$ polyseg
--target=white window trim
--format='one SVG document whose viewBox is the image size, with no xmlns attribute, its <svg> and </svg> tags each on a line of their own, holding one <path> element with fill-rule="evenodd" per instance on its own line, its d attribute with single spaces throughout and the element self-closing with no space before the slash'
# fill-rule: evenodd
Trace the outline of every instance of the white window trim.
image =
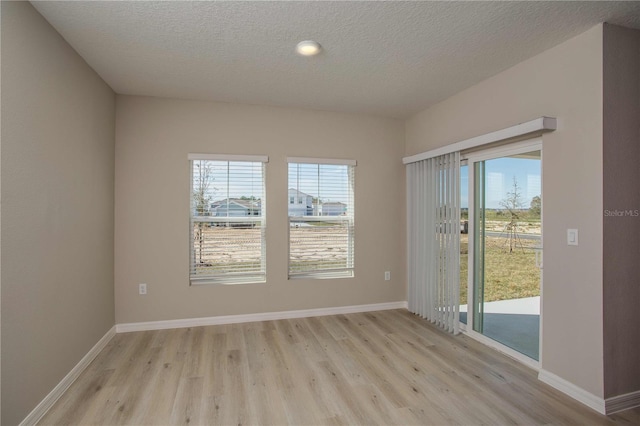
<svg viewBox="0 0 640 426">
<path fill-rule="evenodd" d="M 214 154 L 192 153 L 188 153 L 188 160 L 200 160 L 223 161 L 235 161 L 258 162 L 266 163 L 270 160 L 268 156 L 258 155 L 244 155 L 222 154 Z"/>
<path fill-rule="evenodd" d="M 331 159 L 321 158 L 299 157 L 287 157 L 287 163 L 317 164 L 326 165 L 340 165 L 357 166 L 357 160 L 347 159 Z"/>
<path fill-rule="evenodd" d="M 354 272 L 353 268 L 351 268 L 347 270 L 340 269 L 332 270 L 325 270 L 317 272 L 295 273 L 293 274 L 289 273 L 289 280 L 302 279 L 331 279 L 350 278 L 354 278 Z"/>
<path fill-rule="evenodd" d="M 254 284 L 263 284 L 266 282 L 266 278 L 265 274 L 259 273 L 249 274 L 251 273 L 241 273 L 235 274 L 229 273 L 223 277 L 190 277 L 190 286 L 215 285 L 231 285 Z"/>
</svg>

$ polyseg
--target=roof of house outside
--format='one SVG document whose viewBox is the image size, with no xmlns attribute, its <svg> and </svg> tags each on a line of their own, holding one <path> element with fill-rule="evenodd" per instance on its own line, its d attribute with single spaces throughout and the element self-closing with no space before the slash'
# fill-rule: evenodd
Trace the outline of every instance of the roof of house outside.
<svg viewBox="0 0 640 426">
<path fill-rule="evenodd" d="M 248 209 L 256 208 L 260 208 L 261 204 L 261 200 L 247 200 L 235 198 L 225 199 L 216 201 L 211 204 L 211 208 L 218 208 L 223 206 L 227 204 L 227 202 L 230 204 L 235 204 Z"/>
<path fill-rule="evenodd" d="M 294 188 L 289 188 L 289 192 L 291 195 L 291 192 L 294 192 L 299 196 L 303 195 L 301 196 L 313 197 L 312 195 L 305 193 Z"/>
</svg>

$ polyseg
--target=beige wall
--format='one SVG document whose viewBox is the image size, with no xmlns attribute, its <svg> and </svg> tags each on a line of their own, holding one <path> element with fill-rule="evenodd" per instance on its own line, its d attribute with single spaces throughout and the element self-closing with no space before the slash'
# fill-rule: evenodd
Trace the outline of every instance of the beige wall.
<svg viewBox="0 0 640 426">
<path fill-rule="evenodd" d="M 115 94 L 27 2 L 2 2 L 2 82 L 1 99 L 2 129 L 1 187 L 2 279 L 2 425 L 18 424 L 46 396 L 114 324 L 113 271 L 114 142 Z"/>
<path fill-rule="evenodd" d="M 602 248 L 603 204 L 602 159 L 602 25 L 587 32 L 476 85 L 412 117 L 406 124 L 406 155 L 410 155 L 523 122 L 545 115 L 558 117 L 559 129 L 543 136 L 544 300 L 542 315 L 543 336 L 541 358 L 542 368 L 598 396 L 603 397 L 603 369 Z M 566 246 L 566 228 L 578 228 L 580 245 L 576 247 Z"/>
<path fill-rule="evenodd" d="M 402 164 L 404 129 L 402 121 L 364 116 L 279 108 L 140 97 L 117 96 L 116 161 L 115 269 L 116 321 L 122 323 L 343 306 L 406 300 L 405 262 L 404 168 Z M 186 155 L 190 153 L 252 154 L 269 155 L 269 162 L 266 167 L 267 227 L 267 284 L 189 286 L 188 273 L 189 238 L 189 166 Z M 328 280 L 287 280 L 287 156 L 356 159 L 356 278 Z M 138 296 L 137 285 L 143 282 L 148 284 L 148 295 Z M 392 281 L 384 281 L 384 270 L 391 271 Z"/>
</svg>

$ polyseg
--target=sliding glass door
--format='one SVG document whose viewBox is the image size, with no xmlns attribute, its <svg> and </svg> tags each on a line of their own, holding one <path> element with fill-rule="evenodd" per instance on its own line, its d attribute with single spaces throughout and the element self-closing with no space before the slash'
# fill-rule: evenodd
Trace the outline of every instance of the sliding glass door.
<svg viewBox="0 0 640 426">
<path fill-rule="evenodd" d="M 462 161 L 460 169 L 460 221 L 461 225 L 460 236 L 460 300 L 460 322 L 467 325 L 468 306 L 467 306 L 469 298 L 468 292 L 469 262 L 468 258 L 469 254 L 469 231 L 471 227 L 469 223 L 469 178 L 468 173 L 469 167 L 467 161 Z"/>
<path fill-rule="evenodd" d="M 539 360 L 540 312 L 540 275 L 542 240 L 541 205 L 542 199 L 541 170 L 541 149 L 539 144 L 529 142 L 468 156 L 467 170 L 461 172 L 468 178 L 469 235 L 461 237 L 461 257 L 468 257 L 461 261 L 461 281 L 468 276 L 468 290 L 466 300 L 461 298 L 461 312 L 467 311 L 466 315 L 461 315 L 469 330 L 478 333 L 514 350 L 533 360 Z M 462 246 L 467 239 L 467 255 Z"/>
</svg>

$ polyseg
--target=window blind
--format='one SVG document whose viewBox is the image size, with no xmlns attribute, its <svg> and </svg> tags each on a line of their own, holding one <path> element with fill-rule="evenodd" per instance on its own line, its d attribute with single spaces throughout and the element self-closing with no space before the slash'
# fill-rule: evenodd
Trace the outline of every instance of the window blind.
<svg viewBox="0 0 640 426">
<path fill-rule="evenodd" d="M 352 277 L 354 273 L 354 177 L 355 161 L 331 160 L 329 164 L 312 163 L 308 158 L 305 162 L 290 161 L 288 165 L 288 184 L 289 252 L 289 278 L 329 278 Z"/>
<path fill-rule="evenodd" d="M 265 200 L 264 157 L 254 158 L 262 161 L 236 161 L 221 159 L 207 155 L 198 156 L 192 153 L 189 158 L 191 166 L 190 275 L 191 284 L 263 282 L 266 280 L 265 261 Z"/>
</svg>

